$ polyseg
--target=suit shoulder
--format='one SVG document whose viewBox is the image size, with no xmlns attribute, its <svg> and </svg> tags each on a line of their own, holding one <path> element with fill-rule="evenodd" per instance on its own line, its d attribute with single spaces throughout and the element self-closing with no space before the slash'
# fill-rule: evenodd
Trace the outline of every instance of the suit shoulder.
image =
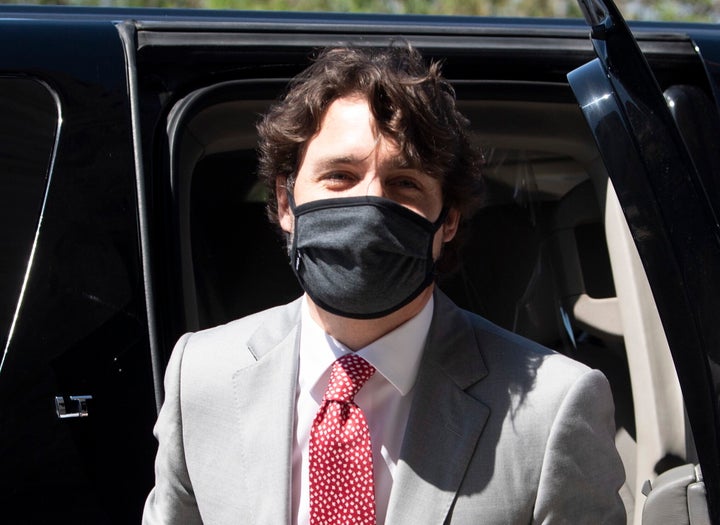
<svg viewBox="0 0 720 525">
<path fill-rule="evenodd" d="M 279 334 L 283 327 L 293 326 L 299 313 L 299 300 L 289 304 L 275 307 L 243 317 L 225 324 L 202 330 L 185 336 L 184 353 L 184 361 L 199 359 L 206 362 L 211 360 L 217 363 L 233 364 L 237 367 L 255 360 L 250 351 L 248 342 L 256 333 L 262 329 L 272 334 Z"/>
<path fill-rule="evenodd" d="M 240 342 L 245 342 L 260 328 L 269 324 L 287 324 L 295 316 L 295 312 L 299 310 L 299 300 L 288 304 L 274 307 L 237 319 L 225 324 L 213 327 L 194 333 L 191 337 L 191 344 L 210 344 L 223 346 L 227 344 L 236 345 Z"/>
<path fill-rule="evenodd" d="M 507 392 L 507 401 L 512 408 L 511 412 L 517 418 L 526 413 L 534 421 L 537 430 L 548 431 L 557 414 L 565 403 L 585 405 L 595 403 L 595 410 L 604 413 L 613 407 L 607 380 L 601 371 L 592 369 L 580 362 L 503 328 L 475 314 L 464 311 L 475 333 L 478 349 L 487 369 L 487 376 L 476 385 L 481 399 L 494 399 L 498 392 Z"/>
<path fill-rule="evenodd" d="M 484 356 L 492 363 L 524 361 L 529 364 L 533 363 L 532 368 L 538 369 L 541 365 L 545 372 L 551 372 L 555 375 L 568 378 L 583 375 L 590 370 L 586 365 L 534 341 L 501 327 L 478 315 L 468 311 L 463 310 L 475 332 L 479 347 Z"/>
</svg>

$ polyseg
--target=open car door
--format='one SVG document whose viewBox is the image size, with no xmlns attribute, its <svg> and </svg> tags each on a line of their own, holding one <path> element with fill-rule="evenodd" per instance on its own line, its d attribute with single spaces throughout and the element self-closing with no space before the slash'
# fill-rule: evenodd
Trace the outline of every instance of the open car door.
<svg viewBox="0 0 720 525">
<path fill-rule="evenodd" d="M 665 521 L 678 513 L 678 523 L 720 523 L 720 419 L 718 407 L 720 375 L 720 324 L 717 319 L 720 308 L 720 244 L 718 182 L 718 135 L 703 137 L 702 130 L 717 129 L 717 105 L 711 94 L 718 87 L 709 85 L 708 104 L 685 129 L 675 106 L 684 103 L 687 94 L 673 89 L 662 91 L 628 27 L 612 0 L 580 0 L 597 58 L 570 73 L 568 79 L 594 136 L 614 190 L 642 262 L 677 374 L 700 469 L 688 458 L 676 458 L 689 463 L 651 481 L 643 491 L 648 497 L 641 523 L 649 523 L 653 498 L 663 490 L 663 482 L 683 486 L 686 508 L 663 509 Z M 641 522 L 636 512 L 635 525 Z M 704 137 L 708 147 L 701 146 Z"/>
</svg>

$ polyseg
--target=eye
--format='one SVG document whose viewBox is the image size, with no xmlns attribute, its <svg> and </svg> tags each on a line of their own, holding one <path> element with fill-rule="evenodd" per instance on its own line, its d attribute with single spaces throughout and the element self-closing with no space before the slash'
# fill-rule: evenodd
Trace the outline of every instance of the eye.
<svg viewBox="0 0 720 525">
<path fill-rule="evenodd" d="M 415 177 L 402 175 L 402 176 L 394 177 L 390 182 L 391 186 L 403 190 L 422 190 L 422 185 Z"/>
<path fill-rule="evenodd" d="M 400 181 L 397 184 L 403 187 L 410 188 L 414 188 L 419 189 L 420 187 L 416 181 L 411 179 L 404 179 Z"/>
<path fill-rule="evenodd" d="M 327 174 L 325 174 L 323 178 L 326 180 L 347 180 L 350 178 L 350 174 L 349 174 L 345 172 L 331 172 Z"/>
<path fill-rule="evenodd" d="M 356 181 L 356 177 L 353 173 L 346 171 L 330 171 L 320 175 L 319 180 L 325 185 L 331 188 L 344 188 L 352 185 Z"/>
</svg>

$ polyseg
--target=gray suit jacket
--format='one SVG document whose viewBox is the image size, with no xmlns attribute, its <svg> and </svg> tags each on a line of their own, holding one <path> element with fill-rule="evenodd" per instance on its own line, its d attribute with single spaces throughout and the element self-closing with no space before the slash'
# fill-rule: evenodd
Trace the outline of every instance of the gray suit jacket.
<svg viewBox="0 0 720 525">
<path fill-rule="evenodd" d="M 614 446 L 613 401 L 604 375 L 506 331 L 456 306 L 441 293 L 436 291 L 434 316 L 418 377 L 388 509 L 386 524 L 432 524 L 625 523 L 625 513 L 618 491 L 624 480 L 623 468 Z M 291 463 L 298 364 L 299 301 L 208 330 L 184 336 L 177 344 L 165 375 L 166 398 L 155 429 L 159 444 L 156 462 L 156 485 L 145 504 L 144 523 L 281 524 L 291 522 Z"/>
</svg>

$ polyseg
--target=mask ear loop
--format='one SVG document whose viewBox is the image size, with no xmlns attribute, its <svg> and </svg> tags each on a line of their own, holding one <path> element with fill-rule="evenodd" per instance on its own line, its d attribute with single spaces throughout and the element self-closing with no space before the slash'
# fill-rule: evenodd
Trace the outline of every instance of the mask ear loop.
<svg viewBox="0 0 720 525">
<path fill-rule="evenodd" d="M 443 206 L 440 214 L 437 220 L 433 224 L 433 234 L 429 243 L 427 259 L 433 262 L 430 269 L 428 272 L 426 279 L 426 286 L 435 281 L 439 274 L 437 267 L 437 263 L 443 252 L 436 261 L 433 256 L 433 248 L 435 235 L 445 222 L 449 214 L 450 208 L 449 206 Z"/>
<path fill-rule="evenodd" d="M 295 214 L 296 206 L 296 205 L 293 194 L 289 187 L 286 186 L 286 197 L 288 200 L 289 206 L 292 213 Z"/>
<path fill-rule="evenodd" d="M 297 230 L 297 225 L 294 224 L 292 233 L 287 233 L 286 247 L 288 254 L 290 257 L 290 263 L 292 267 L 296 267 L 299 263 L 299 255 L 297 258 L 292 247 L 296 244 Z M 293 222 L 296 222 L 296 204 L 291 187 L 295 182 L 289 183 L 294 180 L 294 175 L 290 175 L 287 179 L 285 186 L 285 192 L 289 207 L 293 217 Z"/>
<path fill-rule="evenodd" d="M 288 244 L 288 250 L 290 257 L 290 265 L 296 273 L 303 255 L 296 249 L 298 232 L 296 212 L 296 204 L 292 192 L 288 186 L 286 186 L 286 196 L 291 211 L 295 220 L 294 228 L 291 234 L 292 236 Z"/>
<path fill-rule="evenodd" d="M 443 206 L 443 207 L 439 216 L 437 220 L 433 223 L 434 231 L 435 232 L 437 232 L 447 219 L 450 209 L 448 206 Z"/>
</svg>

